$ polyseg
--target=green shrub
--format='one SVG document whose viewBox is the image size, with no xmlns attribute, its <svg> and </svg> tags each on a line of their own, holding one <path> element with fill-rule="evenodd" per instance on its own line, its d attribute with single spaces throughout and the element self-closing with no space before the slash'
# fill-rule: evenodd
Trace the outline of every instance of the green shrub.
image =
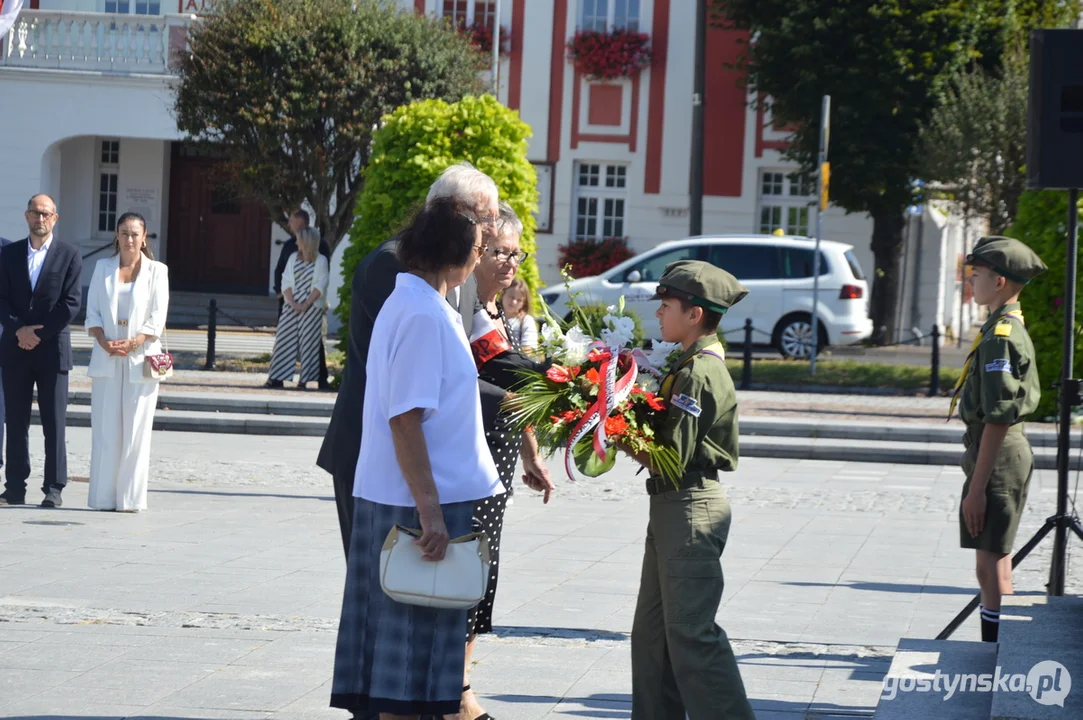
<svg viewBox="0 0 1083 720">
<path fill-rule="evenodd" d="M 478 97 L 469 96 L 454 104 L 439 100 L 427 100 L 403 106 L 383 118 L 383 124 L 374 135 L 371 160 L 365 172 L 365 187 L 358 199 L 356 218 L 350 233 L 351 244 L 342 257 L 344 281 L 339 292 L 340 300 L 336 311 L 344 326 L 348 326 L 353 272 L 360 260 L 380 244 L 393 236 L 406 222 L 411 211 L 422 204 L 433 181 L 450 165 L 465 160 L 490 176 L 497 183 L 501 198 L 512 206 L 523 222 L 522 250 L 533 253 L 518 273 L 536 294 L 540 283 L 534 252 L 536 223 L 533 213 L 537 209 L 536 171 L 527 158 L 527 140 L 532 134 L 530 127 L 520 119 L 518 113 L 502 105 L 489 94 Z M 348 338 L 348 332 L 340 331 L 340 338 Z"/>
<path fill-rule="evenodd" d="M 1062 366 L 1064 290 L 1068 204 L 1066 192 L 1050 191 L 1027 191 L 1021 199 L 1016 220 L 1006 234 L 1028 244 L 1044 261 L 1050 269 L 1028 284 L 1021 296 L 1026 325 L 1035 347 L 1037 364 L 1042 390 L 1041 403 L 1032 417 L 1037 421 L 1056 414 L 1057 392 L 1051 385 L 1059 380 Z M 1083 317 L 1083 294 L 1077 294 L 1077 320 L 1075 332 L 1076 377 L 1079 373 L 1078 359 L 1083 351 L 1083 339 L 1078 318 Z"/>
</svg>

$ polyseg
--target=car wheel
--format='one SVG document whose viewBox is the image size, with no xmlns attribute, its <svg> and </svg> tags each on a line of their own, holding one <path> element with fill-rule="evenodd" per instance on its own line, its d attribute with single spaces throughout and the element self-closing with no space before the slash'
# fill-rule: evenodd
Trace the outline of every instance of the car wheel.
<svg viewBox="0 0 1083 720">
<path fill-rule="evenodd" d="M 784 357 L 795 359 L 806 359 L 810 356 L 812 332 L 811 317 L 807 315 L 793 315 L 781 320 L 776 330 L 774 345 Z M 821 324 L 818 329 L 819 342 L 817 348 L 818 353 L 826 344 L 826 332 Z"/>
</svg>

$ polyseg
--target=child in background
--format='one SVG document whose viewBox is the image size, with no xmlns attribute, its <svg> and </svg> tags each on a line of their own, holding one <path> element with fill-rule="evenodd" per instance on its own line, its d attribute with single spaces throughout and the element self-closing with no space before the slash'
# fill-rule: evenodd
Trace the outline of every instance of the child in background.
<svg viewBox="0 0 1083 720">
<path fill-rule="evenodd" d="M 537 323 L 532 314 L 530 291 L 524 280 L 515 277 L 510 286 L 502 293 L 501 302 L 505 313 L 511 343 L 518 347 L 523 354 L 532 355 L 538 344 L 538 328 Z"/>
</svg>

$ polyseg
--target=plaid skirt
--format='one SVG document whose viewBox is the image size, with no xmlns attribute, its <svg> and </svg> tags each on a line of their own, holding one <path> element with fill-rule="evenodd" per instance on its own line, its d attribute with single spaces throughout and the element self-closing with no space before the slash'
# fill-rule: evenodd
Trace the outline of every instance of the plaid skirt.
<svg viewBox="0 0 1083 720">
<path fill-rule="evenodd" d="M 356 498 L 344 598 L 338 636 L 330 706 L 359 713 L 387 713 L 397 715 L 458 714 L 463 686 L 467 610 L 427 608 L 395 602 L 383 593 L 379 577 L 379 554 L 390 528 L 397 523 L 410 528 L 421 528 L 416 508 L 383 505 Z M 470 533 L 474 502 L 442 505 L 446 525 L 452 538 Z"/>
</svg>

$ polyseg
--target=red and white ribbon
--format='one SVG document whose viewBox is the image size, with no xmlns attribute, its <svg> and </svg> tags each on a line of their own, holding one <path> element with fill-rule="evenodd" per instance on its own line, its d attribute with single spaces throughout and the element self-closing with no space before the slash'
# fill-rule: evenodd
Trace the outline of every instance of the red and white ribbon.
<svg viewBox="0 0 1083 720">
<path fill-rule="evenodd" d="M 599 372 L 601 380 L 597 399 L 573 430 L 565 454 L 565 468 L 569 478 L 574 481 L 573 460 L 573 447 L 592 430 L 594 429 L 593 448 L 599 459 L 606 459 L 606 442 L 605 419 L 628 398 L 638 372 L 636 359 L 632 353 L 625 349 L 615 356 L 614 351 L 601 343 L 592 343 L 587 350 L 603 354 Z M 621 359 L 629 365 L 622 377 L 617 378 L 618 366 Z"/>
</svg>

